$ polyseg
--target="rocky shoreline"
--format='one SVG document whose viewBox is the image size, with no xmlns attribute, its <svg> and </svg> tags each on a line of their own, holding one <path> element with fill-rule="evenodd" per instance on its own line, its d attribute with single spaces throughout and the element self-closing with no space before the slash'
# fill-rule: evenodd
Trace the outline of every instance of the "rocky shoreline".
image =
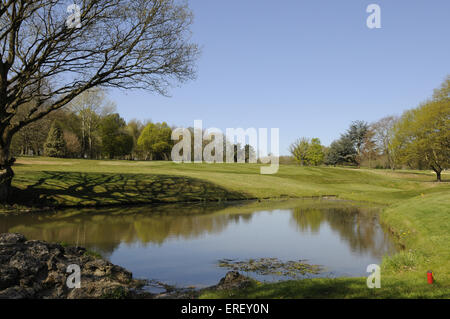
<svg viewBox="0 0 450 319">
<path fill-rule="evenodd" d="M 143 291 L 145 281 L 134 279 L 131 272 L 106 260 L 97 257 L 80 247 L 65 247 L 59 244 L 55 244 L 37 240 L 27 240 L 21 233 L 2 233 L 0 237 L 0 299 L 97 299 L 101 298 L 114 299 L 128 298 L 132 299 L 153 298 L 196 298 L 201 291 L 175 290 L 159 294 L 153 294 Z M 252 280 L 235 272 L 229 272 L 217 285 L 205 289 L 223 289 L 242 288 L 248 286 Z M 80 270 L 80 288 L 69 288 L 66 281 L 71 281 L 74 274 L 69 265 L 77 265 Z"/>
</svg>

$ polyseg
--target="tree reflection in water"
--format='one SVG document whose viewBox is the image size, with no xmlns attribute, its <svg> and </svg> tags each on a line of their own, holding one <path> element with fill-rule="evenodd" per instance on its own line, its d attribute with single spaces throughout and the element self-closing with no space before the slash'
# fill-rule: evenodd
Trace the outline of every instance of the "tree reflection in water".
<svg viewBox="0 0 450 319">
<path fill-rule="evenodd" d="M 124 207 L 93 209 L 69 209 L 54 213 L 46 213 L 0 216 L 0 232 L 20 232 L 28 238 L 82 246 L 97 251 L 107 258 L 122 243 L 129 244 L 138 243 L 145 246 L 149 244 L 160 245 L 171 239 L 194 239 L 207 234 L 219 234 L 232 224 L 250 223 L 254 215 L 262 211 L 272 211 L 274 215 L 279 209 L 291 211 L 291 221 L 300 232 L 318 233 L 321 227 L 326 224 L 344 240 L 347 241 L 353 251 L 360 252 L 368 251 L 378 256 L 385 252 L 385 242 L 375 235 L 379 226 L 372 208 L 355 207 L 348 203 L 316 201 L 286 201 L 279 204 L 275 202 L 243 204 L 194 204 L 147 206 L 143 207 Z"/>
<path fill-rule="evenodd" d="M 369 252 L 373 255 L 378 256 L 382 256 L 386 249 L 386 243 L 389 239 L 387 234 L 382 237 L 379 236 L 381 233 L 377 215 L 378 209 L 370 208 L 357 208 L 353 207 L 345 208 L 322 208 L 324 209 L 309 208 L 305 209 L 300 207 L 292 209 L 292 220 L 296 227 L 302 232 L 319 233 L 320 228 L 326 224 L 330 227 L 331 230 L 338 233 L 341 240 L 345 240 L 349 245 L 353 251 L 360 253 Z"/>
</svg>

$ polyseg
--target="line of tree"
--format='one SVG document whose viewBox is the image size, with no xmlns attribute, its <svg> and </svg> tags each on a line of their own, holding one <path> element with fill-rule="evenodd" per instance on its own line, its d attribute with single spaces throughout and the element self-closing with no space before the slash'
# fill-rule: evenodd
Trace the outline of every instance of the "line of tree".
<svg viewBox="0 0 450 319">
<path fill-rule="evenodd" d="M 163 159 L 168 160 L 170 155 L 171 135 L 171 130 L 166 123 L 153 123 L 149 120 L 144 123 L 137 120 L 132 120 L 127 124 L 115 110 L 114 104 L 104 99 L 104 92 L 97 90 L 92 90 L 81 94 L 80 98 L 76 99 L 66 107 L 53 113 L 49 116 L 30 125 L 24 127 L 14 136 L 11 146 L 11 151 L 15 156 L 42 155 L 52 157 L 81 158 L 98 159 L 102 158 L 117 159 Z"/>
<path fill-rule="evenodd" d="M 345 133 L 344 133 L 328 147 L 322 146 L 319 139 L 299 138 L 290 147 L 290 152 L 294 160 L 301 165 L 350 165 L 358 167 L 365 166 L 372 168 L 390 168 L 431 169 L 436 173 L 437 181 L 441 181 L 442 171 L 450 167 L 450 76 L 448 76 L 439 89 L 436 89 L 431 99 L 423 103 L 418 107 L 404 112 L 402 116 L 388 116 L 370 124 L 364 121 L 353 121 Z"/>
<path fill-rule="evenodd" d="M 13 155 L 18 156 L 41 155 L 54 157 L 99 159 L 103 158 L 112 159 L 147 160 L 171 160 L 171 153 L 174 142 L 171 138 L 173 128 L 166 123 L 153 123 L 150 119 L 143 122 L 133 119 L 127 123 L 115 110 L 115 104 L 107 99 L 105 92 L 99 89 L 93 89 L 83 93 L 65 107 L 30 125 L 24 127 L 14 136 L 11 147 Z M 238 152 L 245 152 L 245 162 L 249 162 L 251 157 L 255 152 L 252 146 L 248 145 L 233 144 L 230 149 L 234 149 L 234 161 L 238 162 Z M 188 128 L 191 132 L 191 144 L 193 150 L 194 142 L 194 128 Z M 224 161 L 226 161 L 226 147 L 229 143 L 224 135 Z M 203 140 L 202 152 L 209 141 Z M 199 133 L 205 136 L 205 130 Z M 192 153 L 192 162 L 194 159 L 194 153 Z"/>
</svg>

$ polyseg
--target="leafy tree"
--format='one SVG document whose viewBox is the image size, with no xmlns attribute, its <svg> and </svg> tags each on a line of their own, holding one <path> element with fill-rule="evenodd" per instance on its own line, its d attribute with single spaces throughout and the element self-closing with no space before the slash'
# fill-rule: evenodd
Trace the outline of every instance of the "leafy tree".
<svg viewBox="0 0 450 319">
<path fill-rule="evenodd" d="M 356 160 L 357 153 L 352 140 L 348 135 L 342 135 L 340 139 L 332 142 L 327 152 L 325 160 L 325 164 L 330 165 L 355 164 L 357 163 Z"/>
<path fill-rule="evenodd" d="M 64 138 L 66 142 L 66 156 L 77 158 L 82 157 L 81 146 L 81 122 L 79 117 L 67 107 L 62 109 L 58 110 L 43 118 L 44 119 L 51 118 L 55 117 L 62 129 L 64 134 Z"/>
<path fill-rule="evenodd" d="M 66 144 L 64 138 L 63 131 L 61 127 L 58 122 L 54 121 L 48 133 L 48 136 L 44 146 L 44 155 L 51 157 L 64 157 L 66 153 Z"/>
<path fill-rule="evenodd" d="M 297 139 L 295 142 L 290 145 L 290 152 L 296 161 L 301 165 L 306 165 L 308 151 L 309 145 L 309 139 L 304 137 Z"/>
<path fill-rule="evenodd" d="M 402 164 L 406 164 L 412 167 L 420 167 L 425 166 L 430 168 L 436 173 L 437 181 L 441 182 L 441 172 L 450 167 L 450 101 L 446 96 L 426 103 L 414 109 L 405 112 L 394 128 L 394 138 L 391 144 L 391 151 L 395 152 L 397 161 Z"/>
<path fill-rule="evenodd" d="M 141 154 L 137 144 L 140 135 L 141 135 L 143 128 L 147 125 L 144 125 L 141 121 L 134 119 L 133 119 L 127 123 L 126 130 L 127 130 L 129 135 L 133 137 L 133 147 L 132 154 L 133 158 L 139 158 Z"/>
<path fill-rule="evenodd" d="M 145 159 L 156 160 L 169 160 L 171 151 L 173 144 L 171 137 L 172 131 L 170 127 L 164 122 L 162 123 L 150 123 L 143 129 L 141 134 L 138 139 L 137 144 L 139 148 L 145 155 Z"/>
<path fill-rule="evenodd" d="M 323 163 L 325 154 L 324 153 L 324 149 L 320 142 L 320 139 L 316 138 L 310 139 L 303 137 L 296 140 L 290 147 L 290 151 L 297 163 L 303 166 L 306 165 L 311 165 L 315 166 L 319 165 Z"/>
<path fill-rule="evenodd" d="M 308 165 L 317 166 L 323 163 L 324 159 L 324 155 L 323 148 L 322 146 L 319 138 L 312 138 L 311 141 L 308 146 L 306 153 L 306 160 Z"/>
<path fill-rule="evenodd" d="M 94 87 L 111 87 L 129 89 L 138 88 L 164 94 L 173 83 L 186 81 L 194 77 L 194 64 L 199 51 L 195 44 L 190 43 L 189 36 L 192 15 L 186 4 L 180 4 L 175 0 L 87 0 L 80 3 L 80 23 L 76 27 L 68 21 L 67 8 L 67 1 L 59 0 L 44 0 L 26 1 L 13 0 L 1 2 L 0 10 L 0 116 L 0 201 L 5 201 L 11 193 L 11 182 L 14 175 L 12 168 L 14 161 L 10 152 L 12 138 L 22 128 L 45 117 L 52 112 L 65 106 L 80 94 Z M 27 108 L 24 117 L 19 116 L 23 107 Z"/>
<path fill-rule="evenodd" d="M 446 101 L 450 100 L 450 75 L 448 75 L 446 79 L 442 84 L 440 88 L 435 90 L 433 95 L 433 99 L 436 101 Z"/>
<path fill-rule="evenodd" d="M 133 138 L 127 133 L 125 121 L 116 113 L 104 117 L 101 121 L 99 127 L 102 146 L 102 153 L 111 159 L 118 157 L 122 157 L 131 153 L 133 145 Z"/>
<path fill-rule="evenodd" d="M 129 135 L 127 131 L 125 130 L 121 130 L 115 139 L 116 147 L 116 149 L 113 154 L 109 153 L 109 158 L 116 157 L 125 157 L 131 154 L 131 153 L 133 149 L 133 137 Z"/>
</svg>

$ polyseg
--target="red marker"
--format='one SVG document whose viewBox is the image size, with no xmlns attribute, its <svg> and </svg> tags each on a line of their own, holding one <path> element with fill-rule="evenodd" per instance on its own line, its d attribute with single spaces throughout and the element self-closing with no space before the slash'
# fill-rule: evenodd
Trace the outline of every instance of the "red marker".
<svg viewBox="0 0 450 319">
<path fill-rule="evenodd" d="M 432 271 L 428 271 L 427 274 L 427 280 L 429 284 L 433 284 L 433 275 Z"/>
</svg>

